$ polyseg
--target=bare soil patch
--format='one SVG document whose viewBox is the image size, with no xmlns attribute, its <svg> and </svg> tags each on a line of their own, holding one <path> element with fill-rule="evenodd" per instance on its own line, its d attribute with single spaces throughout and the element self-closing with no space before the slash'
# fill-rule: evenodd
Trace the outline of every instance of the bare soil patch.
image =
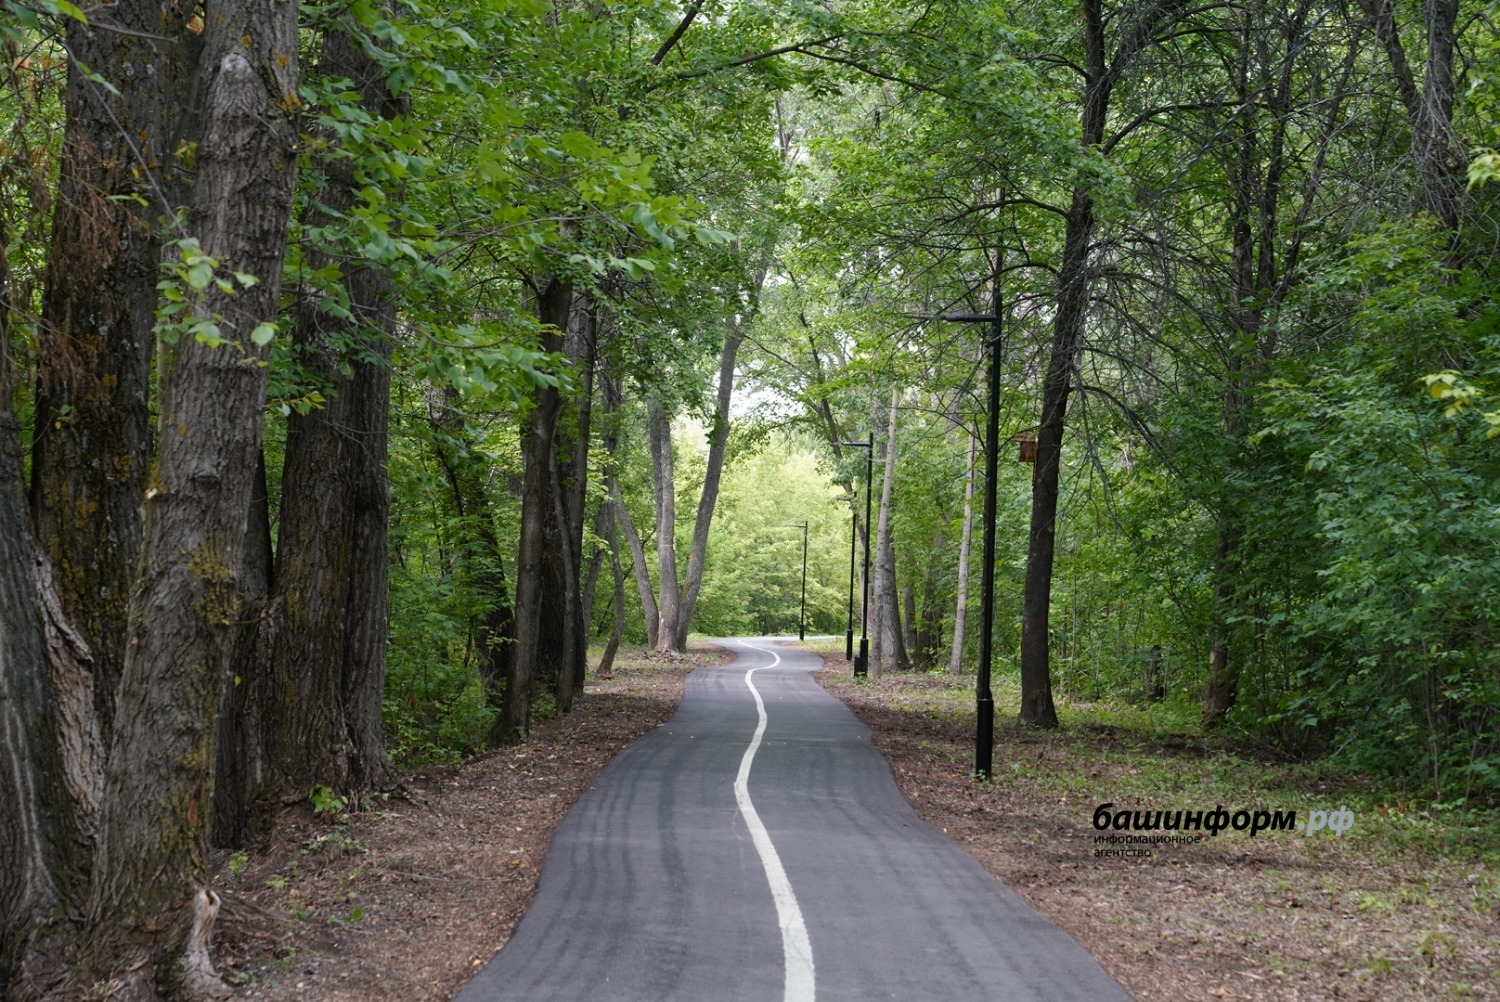
<svg viewBox="0 0 1500 1002">
<path fill-rule="evenodd" d="M 1233 798 L 1236 766 L 1256 775 L 1241 782 L 1238 803 L 1219 800 L 1226 808 L 1299 808 L 1336 807 L 1341 790 L 1315 783 L 1298 786 L 1294 773 L 1273 791 L 1256 787 L 1268 766 L 1228 754 L 1220 742 L 1179 735 L 1156 739 L 1111 726 L 1076 726 L 1053 732 L 1024 731 L 1011 723 L 1016 709 L 998 705 L 994 783 L 972 781 L 974 723 L 971 680 L 905 675 L 855 683 L 847 661 L 823 644 L 824 669 L 814 676 L 870 727 L 904 794 L 927 821 L 962 844 L 982 865 L 1082 943 L 1121 984 L 1138 999 L 1375 1000 L 1500 999 L 1500 879 L 1494 852 L 1426 849 L 1393 827 L 1406 824 L 1399 805 L 1359 813 L 1354 830 L 1344 837 L 1287 832 L 1225 832 L 1198 845 L 1154 846 L 1151 858 L 1099 858 L 1092 817 L 1098 804 L 1113 801 L 1119 809 L 1215 809 L 1214 794 Z"/>
<path fill-rule="evenodd" d="M 498 751 L 456 767 L 432 768 L 406 778 L 409 799 L 392 799 L 364 812 L 314 814 L 312 804 L 295 805 L 284 814 L 272 845 L 264 850 L 218 856 L 216 886 L 226 902 L 216 930 L 216 954 L 237 998 L 265 1000 L 326 1000 L 412 1002 L 447 999 L 504 944 L 532 896 L 545 849 L 566 811 L 616 752 L 669 718 L 680 702 L 686 675 L 698 665 L 727 662 L 732 656 L 719 648 L 695 647 L 681 662 L 619 659 L 612 679 L 590 677 L 573 712 L 542 722 L 524 746 Z"/>
</svg>

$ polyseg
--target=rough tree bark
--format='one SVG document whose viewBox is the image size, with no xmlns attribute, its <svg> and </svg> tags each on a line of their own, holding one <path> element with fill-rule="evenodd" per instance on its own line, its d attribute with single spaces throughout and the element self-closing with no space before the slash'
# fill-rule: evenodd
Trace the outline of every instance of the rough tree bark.
<svg viewBox="0 0 1500 1002">
<path fill-rule="evenodd" d="M 208 829 L 215 723 L 240 611 L 237 592 L 260 437 L 268 351 L 251 342 L 251 330 L 276 316 L 296 166 L 296 5 L 228 3 L 206 20 L 203 120 L 189 229 L 225 271 L 253 274 L 260 283 L 227 296 L 211 283 L 192 308 L 198 320 L 217 324 L 228 342 L 216 348 L 184 334 L 171 351 L 157 467 L 147 494 L 141 577 L 131 596 L 126 658 L 106 779 L 89 912 L 89 950 L 82 977 L 118 979 L 117 998 L 189 999 L 223 991 L 208 953 L 209 932 L 219 901 L 210 884 Z"/>
<path fill-rule="evenodd" d="M 272 614 L 276 617 L 268 689 L 274 696 L 261 707 L 270 762 L 286 793 L 305 795 L 316 784 L 348 794 L 395 784 L 380 725 L 387 634 L 388 438 L 391 336 L 396 318 L 389 278 L 381 268 L 363 262 L 348 264 L 343 281 L 352 318 L 337 317 L 319 308 L 319 291 L 306 289 L 298 298 L 292 340 L 299 361 L 323 387 L 325 406 L 289 416 L 282 488 Z M 405 101 L 390 97 L 383 68 L 363 50 L 357 25 L 343 24 L 325 30 L 319 68 L 326 75 L 351 79 L 363 109 L 387 121 L 402 115 Z M 335 154 L 320 165 L 326 180 L 317 200 L 329 210 L 314 221 L 328 223 L 352 210 L 359 198 L 355 161 Z M 310 247 L 308 265 L 317 269 L 336 263 L 336 252 Z"/>
<path fill-rule="evenodd" d="M 260 710 L 269 698 L 269 665 L 274 619 L 269 613 L 273 581 L 273 547 L 264 454 L 260 452 L 257 459 L 239 586 L 241 609 L 231 665 L 223 684 L 215 748 L 216 766 L 213 790 L 212 845 L 223 848 L 237 848 L 269 839 L 275 824 L 280 788 L 267 760 Z"/>
<path fill-rule="evenodd" d="M 54 655 L 49 649 L 63 638 L 47 626 L 46 604 L 51 586 L 44 556 L 35 546 L 26 511 L 19 428 L 12 402 L 7 323 L 9 308 L 4 232 L 0 230 L 0 998 L 21 997 L 41 989 L 28 979 L 28 966 L 49 968 L 49 926 L 59 915 L 77 907 L 86 894 L 95 820 L 97 764 L 83 758 L 96 749 L 86 740 L 93 714 L 92 682 L 80 641 Z"/>
<path fill-rule="evenodd" d="M 154 316 L 160 267 L 175 114 L 170 114 L 193 47 L 180 41 L 194 6 L 177 1 L 123 0 L 89 11 L 90 26 L 69 21 L 65 40 L 72 57 L 65 96 L 66 121 L 58 194 L 54 204 L 42 320 L 38 328 L 37 390 L 32 458 L 32 505 L 38 537 L 51 558 L 64 610 L 92 650 L 97 712 L 105 740 L 109 739 L 124 650 L 129 592 L 141 546 L 141 506 L 151 451 L 150 384 Z M 112 83 L 116 93 L 85 76 L 79 62 Z"/>
</svg>

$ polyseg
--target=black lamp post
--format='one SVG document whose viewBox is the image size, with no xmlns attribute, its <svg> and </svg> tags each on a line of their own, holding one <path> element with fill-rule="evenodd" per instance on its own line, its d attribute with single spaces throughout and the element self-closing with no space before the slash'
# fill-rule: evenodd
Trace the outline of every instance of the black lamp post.
<svg viewBox="0 0 1500 1002">
<path fill-rule="evenodd" d="M 867 634 L 870 557 L 870 545 L 869 530 L 871 518 L 871 493 L 873 461 L 873 433 L 871 440 L 866 442 L 843 442 L 843 447 L 862 448 L 867 451 L 866 494 L 866 533 L 864 551 L 864 576 L 862 588 L 861 617 L 861 633 L 859 653 L 854 662 L 854 677 L 861 678 L 868 677 L 868 638 Z"/>
<path fill-rule="evenodd" d="M 799 641 L 805 640 L 805 617 L 808 535 L 809 522 L 805 521 L 801 523 L 789 523 L 786 527 L 797 527 L 803 529 L 802 566 L 801 603 L 799 618 Z"/>
<path fill-rule="evenodd" d="M 853 633 L 852 624 L 855 575 L 855 550 L 858 532 L 857 508 L 853 499 L 851 499 L 851 536 L 847 623 L 846 628 L 846 661 L 853 662 Z"/>
<path fill-rule="evenodd" d="M 983 780 L 992 776 L 994 702 L 991 689 L 992 634 L 993 626 L 995 538 L 997 461 L 998 452 L 999 354 L 1002 332 L 1001 268 L 997 259 L 991 312 L 987 314 L 944 314 L 920 317 L 962 323 L 991 323 L 991 334 L 987 346 L 987 386 L 988 408 L 985 447 L 985 481 L 983 505 L 984 524 L 981 615 L 976 686 L 976 745 L 974 775 Z"/>
</svg>

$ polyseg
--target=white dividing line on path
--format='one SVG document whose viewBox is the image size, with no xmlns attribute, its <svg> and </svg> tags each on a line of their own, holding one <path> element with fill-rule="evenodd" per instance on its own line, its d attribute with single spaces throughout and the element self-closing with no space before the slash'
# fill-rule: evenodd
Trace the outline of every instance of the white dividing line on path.
<svg viewBox="0 0 1500 1002">
<path fill-rule="evenodd" d="M 758 712 L 758 726 L 742 758 L 734 788 L 738 806 L 748 828 L 766 874 L 776 907 L 783 942 L 785 974 L 784 1002 L 813 1002 L 815 995 L 815 977 L 811 945 L 801 911 L 778 854 L 751 800 L 748 789 L 748 781 L 753 761 L 766 729 L 768 718 L 764 703 L 752 680 L 754 673 L 762 668 L 774 668 L 782 660 L 777 652 L 744 644 L 752 650 L 772 655 L 774 661 L 769 665 L 748 669 L 744 681 L 755 700 Z"/>
</svg>

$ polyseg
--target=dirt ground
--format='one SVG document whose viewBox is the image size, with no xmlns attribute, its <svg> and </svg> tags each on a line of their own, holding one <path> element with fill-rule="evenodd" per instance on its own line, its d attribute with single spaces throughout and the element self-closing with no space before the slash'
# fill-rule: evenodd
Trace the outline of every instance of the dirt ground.
<svg viewBox="0 0 1500 1002">
<path fill-rule="evenodd" d="M 1193 769 L 1206 750 L 1183 741 L 1145 749 L 1104 727 L 1040 734 L 999 726 L 995 783 L 979 785 L 966 775 L 972 752 L 972 721 L 952 685 L 915 675 L 856 685 L 846 663 L 834 656 L 817 678 L 870 726 L 902 789 L 921 814 L 1080 942 L 1138 999 L 1375 1000 L 1500 999 L 1500 876 L 1483 863 L 1450 861 L 1419 852 L 1370 859 L 1367 842 L 1225 834 L 1211 845 L 1159 847 L 1150 859 L 1096 858 L 1091 813 L 1103 792 L 1118 787 L 1146 753 L 1159 767 Z M 545 848 L 567 809 L 617 750 L 671 716 L 691 668 L 728 659 L 724 651 L 699 647 L 680 663 L 625 660 L 611 680 L 591 679 L 575 712 L 543 723 L 525 746 L 409 777 L 410 798 L 343 816 L 315 815 L 308 804 L 290 810 L 269 850 L 220 858 L 217 884 L 226 901 L 215 950 L 237 998 L 355 1002 L 445 1000 L 505 942 L 530 899 Z"/>
<path fill-rule="evenodd" d="M 907 674 L 856 684 L 846 661 L 825 655 L 826 668 L 815 676 L 870 726 L 904 793 L 923 818 L 962 844 L 982 865 L 1082 943 L 1131 994 L 1140 1000 L 1415 1000 L 1500 998 L 1500 876 L 1492 864 L 1414 850 L 1393 856 L 1373 839 L 1313 837 L 1297 832 L 1247 834 L 1226 832 L 1199 845 L 1153 847 L 1151 858 L 1094 857 L 1097 835 L 1091 815 L 1101 801 L 1116 801 L 1118 808 L 1215 807 L 1214 801 L 1175 803 L 1170 793 L 1140 801 L 1110 795 L 1152 768 L 1163 775 L 1195 773 L 1216 749 L 1181 737 L 1146 745 L 1107 726 L 1049 732 L 1023 731 L 997 711 L 994 783 L 981 785 L 969 777 L 974 755 L 972 689 L 955 694 L 950 682 Z M 1305 791 L 1315 804 L 1321 791 Z"/>
<path fill-rule="evenodd" d="M 528 742 L 455 767 L 435 768 L 407 777 L 408 799 L 393 798 L 368 811 L 329 817 L 302 803 L 286 811 L 271 847 L 238 855 L 220 854 L 216 886 L 225 902 L 216 930 L 215 954 L 236 998 L 266 1000 L 336 1000 L 340 1002 L 421 1002 L 450 999 L 468 977 L 503 945 L 532 897 L 544 851 L 564 814 L 616 752 L 669 718 L 679 704 L 686 675 L 698 665 L 728 661 L 728 653 L 716 648 L 694 648 L 680 663 L 621 658 L 611 679 L 587 678 L 584 696 L 570 714 L 543 722 Z"/>
</svg>

